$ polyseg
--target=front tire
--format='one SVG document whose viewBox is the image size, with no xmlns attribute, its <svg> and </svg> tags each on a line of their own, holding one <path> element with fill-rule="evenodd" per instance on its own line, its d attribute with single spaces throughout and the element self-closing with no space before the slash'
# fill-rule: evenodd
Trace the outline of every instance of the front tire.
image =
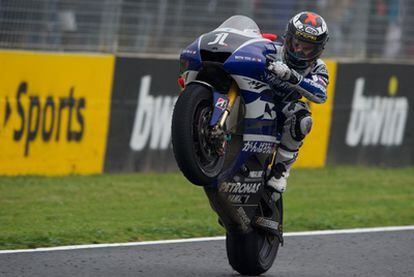
<svg viewBox="0 0 414 277">
<path fill-rule="evenodd" d="M 216 178 L 222 170 L 224 161 L 224 155 L 218 155 L 214 150 L 208 138 L 208 130 L 211 117 L 213 111 L 212 102 L 212 93 L 210 89 L 203 85 L 195 83 L 196 84 L 189 84 L 186 88 L 180 95 L 175 105 L 172 120 L 172 142 L 174 155 L 180 169 L 186 178 L 195 185 L 204 186 L 209 185 L 214 182 Z"/>
</svg>

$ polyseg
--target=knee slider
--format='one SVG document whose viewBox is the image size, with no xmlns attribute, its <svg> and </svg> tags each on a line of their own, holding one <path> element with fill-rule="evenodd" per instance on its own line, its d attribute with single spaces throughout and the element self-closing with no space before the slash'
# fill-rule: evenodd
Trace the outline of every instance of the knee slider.
<svg viewBox="0 0 414 277">
<path fill-rule="evenodd" d="M 311 130 L 312 126 L 312 122 L 311 113 L 308 111 L 303 109 L 294 113 L 292 117 L 291 129 L 291 133 L 292 137 L 293 138 L 298 141 L 302 141 L 305 137 Z"/>
</svg>

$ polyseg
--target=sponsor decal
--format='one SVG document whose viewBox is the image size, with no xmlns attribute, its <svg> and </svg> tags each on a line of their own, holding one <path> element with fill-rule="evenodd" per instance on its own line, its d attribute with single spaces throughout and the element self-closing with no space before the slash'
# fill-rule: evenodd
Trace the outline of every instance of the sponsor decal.
<svg viewBox="0 0 414 277">
<path fill-rule="evenodd" d="M 266 90 L 269 90 L 270 88 L 268 84 L 257 80 L 252 78 L 247 77 L 240 75 L 232 75 L 232 76 L 236 81 L 241 90 L 246 90 L 257 93 L 260 93 Z"/>
<path fill-rule="evenodd" d="M 236 183 L 229 182 L 225 182 L 223 183 L 222 183 L 219 189 L 219 192 L 232 193 L 247 194 L 256 193 L 259 191 L 261 184 L 260 182 L 252 183 L 248 183 L 234 182 Z"/>
<path fill-rule="evenodd" d="M 227 48 L 228 44 L 224 42 L 227 37 L 228 37 L 229 33 L 219 33 L 215 34 L 216 38 L 212 41 L 207 43 L 208 45 L 212 45 L 216 44 L 224 46 L 226 46 Z"/>
<path fill-rule="evenodd" d="M 408 126 L 413 126 L 412 102 L 414 98 L 412 94 L 412 78 L 409 73 L 413 71 L 413 65 L 369 63 L 339 64 L 339 76 L 336 87 L 335 110 L 332 125 L 328 158 L 330 164 L 358 164 L 392 166 L 412 165 L 414 161 L 413 151 L 414 147 L 414 131 Z"/>
<path fill-rule="evenodd" d="M 220 97 L 220 98 L 217 99 L 215 106 L 220 109 L 223 110 L 225 110 L 226 109 L 228 104 L 228 100 Z"/>
<path fill-rule="evenodd" d="M 0 174 L 13 175 L 25 174 L 46 175 L 59 175 L 72 173 L 81 174 L 100 173 L 103 169 L 103 162 L 106 145 L 108 126 L 114 57 L 109 55 L 83 55 L 0 51 L 0 62 L 4 69 L 0 77 Z"/>
<path fill-rule="evenodd" d="M 303 37 L 303 38 L 312 40 L 316 41 L 317 39 L 318 38 L 314 35 L 299 31 L 300 30 L 296 30 L 295 35 Z"/>
<path fill-rule="evenodd" d="M 251 79 L 250 80 L 246 78 L 243 79 L 248 82 L 249 86 L 254 90 L 261 90 L 259 89 L 263 88 L 267 86 L 267 84 Z"/>
<path fill-rule="evenodd" d="M 359 78 L 355 81 L 355 85 L 351 110 L 351 115 L 346 134 L 346 145 L 353 147 L 360 145 L 366 146 L 370 145 L 397 146 L 402 145 L 406 128 L 409 109 L 409 100 L 405 97 L 399 97 L 395 96 L 398 82 L 397 77 L 393 76 L 390 79 L 389 92 L 389 96 L 382 97 L 378 96 L 367 96 L 363 95 L 366 81 L 365 78 Z"/>
<path fill-rule="evenodd" d="M 184 49 L 182 52 L 182 54 L 188 54 L 193 55 L 197 54 L 197 51 L 195 50 L 188 49 Z"/>
<path fill-rule="evenodd" d="M 245 141 L 242 150 L 244 152 L 250 152 L 268 154 L 272 154 L 275 148 L 275 144 L 270 142 L 266 142 L 250 141 Z"/>
<path fill-rule="evenodd" d="M 264 172 L 262 171 L 250 171 L 249 173 L 249 177 L 252 178 L 260 178 L 262 177 Z"/>
<path fill-rule="evenodd" d="M 314 28 L 308 26 L 305 28 L 305 32 L 309 33 L 313 35 L 318 35 L 318 31 Z"/>
<path fill-rule="evenodd" d="M 260 225 L 264 227 L 276 230 L 278 230 L 279 224 L 278 222 L 264 218 L 265 217 L 257 217 L 256 222 L 256 224 Z"/>
<path fill-rule="evenodd" d="M 246 204 L 250 198 L 250 195 L 245 195 L 230 194 L 227 198 L 229 202 L 233 203 L 234 204 Z"/>
<path fill-rule="evenodd" d="M 235 55 L 235 60 L 251 61 L 258 62 L 262 62 L 262 59 L 257 57 L 247 56 L 245 56 Z"/>
<path fill-rule="evenodd" d="M 82 140 L 85 128 L 85 119 L 84 117 L 86 105 L 86 101 L 85 97 L 76 98 L 74 94 L 75 88 L 70 88 L 67 97 L 53 97 L 53 94 L 46 95 L 44 101 L 41 101 L 40 97 L 29 90 L 29 84 L 23 80 L 18 86 L 14 101 L 15 106 L 11 105 L 7 96 L 5 103 L 5 114 L 3 126 L 6 127 L 9 120 L 15 114 L 19 118 L 20 122 L 19 126 L 13 130 L 13 140 L 17 142 L 24 141 L 24 156 L 28 156 L 30 152 L 30 145 L 37 140 L 41 140 L 46 143 L 51 140 L 58 141 L 63 140 L 74 143 Z M 64 118 L 66 122 L 61 122 Z"/>
<path fill-rule="evenodd" d="M 236 183 L 229 182 L 225 182 L 221 184 L 219 188 L 219 192 L 226 193 L 230 193 L 227 197 L 228 201 L 229 201 L 234 204 L 245 204 L 249 201 L 251 194 L 257 193 L 260 189 L 261 186 L 261 182 L 252 183 L 248 183 L 234 182 Z"/>
<path fill-rule="evenodd" d="M 140 151 L 147 147 L 154 150 L 164 150 L 170 147 L 171 135 L 171 122 L 174 105 L 178 97 L 166 96 L 154 96 L 150 94 L 150 88 L 152 79 L 151 75 L 146 75 L 141 78 L 141 83 L 138 95 L 138 101 L 129 145 L 133 151 Z"/>
<path fill-rule="evenodd" d="M 109 127 L 108 144 L 105 159 L 105 172 L 161 171 L 177 171 L 177 166 L 172 152 L 171 141 L 171 122 L 174 105 L 179 95 L 179 88 L 176 81 L 178 75 L 177 60 L 124 57 L 116 57 L 115 72 L 111 106 L 111 115 Z M 184 75 L 188 75 L 187 80 L 193 75 L 194 71 L 186 71 Z"/>
<path fill-rule="evenodd" d="M 250 226 L 251 221 L 242 207 L 238 207 L 240 208 L 237 208 L 237 211 L 241 219 L 244 224 L 242 226 L 243 230 L 247 230 L 249 227 L 247 226 Z"/>
</svg>

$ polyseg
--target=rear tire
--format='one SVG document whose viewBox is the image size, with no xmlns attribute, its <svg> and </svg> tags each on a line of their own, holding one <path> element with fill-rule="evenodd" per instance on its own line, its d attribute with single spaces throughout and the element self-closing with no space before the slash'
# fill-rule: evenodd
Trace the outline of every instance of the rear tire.
<svg viewBox="0 0 414 277">
<path fill-rule="evenodd" d="M 195 185 L 204 186 L 212 184 L 220 173 L 223 167 L 224 159 L 224 155 L 220 156 L 211 149 L 208 139 L 208 129 L 213 109 L 212 104 L 212 91 L 207 87 L 198 83 L 194 83 L 187 86 L 185 90 L 180 95 L 175 105 L 172 120 L 172 142 L 174 155 L 180 169 L 186 178 Z"/>
<path fill-rule="evenodd" d="M 233 269 L 243 275 L 254 276 L 260 275 L 270 269 L 276 257 L 280 242 L 277 237 L 258 230 L 254 230 L 249 233 L 245 234 L 238 232 L 228 232 L 226 235 L 226 246 L 229 262 Z"/>
</svg>

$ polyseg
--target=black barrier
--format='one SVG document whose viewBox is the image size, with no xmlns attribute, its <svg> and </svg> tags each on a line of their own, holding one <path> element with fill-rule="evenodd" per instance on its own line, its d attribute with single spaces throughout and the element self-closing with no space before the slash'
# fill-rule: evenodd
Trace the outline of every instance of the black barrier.
<svg viewBox="0 0 414 277">
<path fill-rule="evenodd" d="M 171 147 L 171 118 L 174 104 L 178 95 L 179 90 L 177 85 L 178 69 L 179 65 L 178 60 L 144 59 L 138 58 L 126 58 L 120 57 L 116 60 L 111 109 L 110 125 L 105 163 L 105 172 L 164 171 L 177 170 Z"/>
<path fill-rule="evenodd" d="M 411 90 L 414 65 L 347 63 L 338 63 L 334 102 L 333 116 L 331 124 L 327 163 L 332 165 L 343 164 L 356 164 L 398 166 L 414 164 L 414 117 L 412 109 L 414 100 L 414 95 Z M 105 172 L 161 171 L 173 171 L 177 170 L 171 147 L 171 116 L 178 93 L 176 79 L 178 75 L 178 60 L 145 59 L 141 58 L 121 58 L 116 59 L 115 72 L 112 96 L 110 124 L 105 161 Z"/>
<path fill-rule="evenodd" d="M 414 161 L 414 121 L 412 108 L 414 103 L 413 85 L 414 65 L 376 64 L 339 64 L 338 66 L 334 104 L 334 109 L 328 153 L 328 164 L 361 164 L 395 166 L 412 165 Z"/>
</svg>

